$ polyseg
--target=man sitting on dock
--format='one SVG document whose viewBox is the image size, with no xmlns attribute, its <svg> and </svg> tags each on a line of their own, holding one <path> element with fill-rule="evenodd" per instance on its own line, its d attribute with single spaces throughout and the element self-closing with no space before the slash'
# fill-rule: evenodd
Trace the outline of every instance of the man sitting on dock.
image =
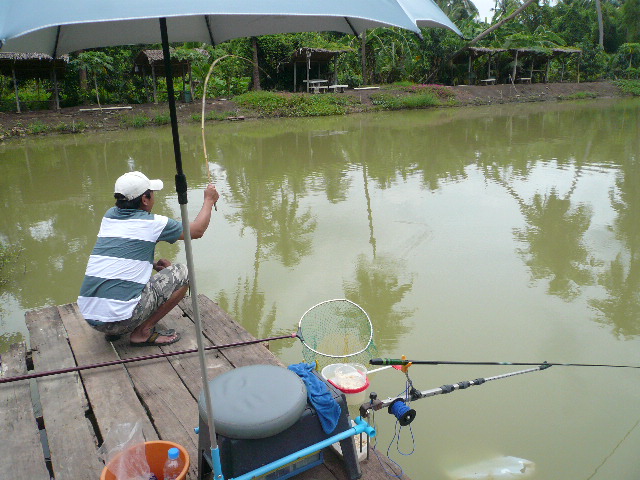
<svg viewBox="0 0 640 480">
<path fill-rule="evenodd" d="M 119 177 L 115 184 L 116 205 L 109 209 L 102 220 L 97 242 L 90 257 L 77 303 L 84 318 L 93 328 L 105 334 L 107 340 L 114 340 L 125 334 L 130 334 L 130 343 L 135 346 L 156 345 L 167 345 L 177 342 L 181 335 L 173 330 L 159 331 L 155 326 L 186 294 L 188 287 L 188 271 L 185 264 L 173 264 L 167 259 L 154 260 L 155 247 L 158 241 L 173 243 L 184 238 L 182 224 L 174 219 L 151 213 L 155 200 L 155 192 L 163 188 L 162 180 L 150 180 L 140 172 L 129 172 Z M 205 188 L 203 205 L 199 213 L 190 225 L 191 238 L 196 239 L 203 236 L 210 222 L 211 212 L 220 195 L 212 184 Z M 152 277 L 152 270 L 159 272 Z"/>
</svg>

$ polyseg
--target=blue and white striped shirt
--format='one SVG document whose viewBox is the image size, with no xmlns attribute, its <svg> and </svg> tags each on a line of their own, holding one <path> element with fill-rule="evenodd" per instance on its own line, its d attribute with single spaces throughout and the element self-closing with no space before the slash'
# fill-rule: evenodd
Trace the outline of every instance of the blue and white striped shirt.
<svg viewBox="0 0 640 480">
<path fill-rule="evenodd" d="M 182 235 L 182 226 L 180 222 L 161 215 L 157 215 L 141 210 L 112 208 L 106 212 L 102 221 L 97 242 L 90 256 L 85 275 L 78 299 L 78 306 L 85 319 L 106 322 L 122 321 L 130 318 L 135 307 L 139 302 L 141 293 L 152 274 L 156 242 L 163 241 L 173 243 Z"/>
</svg>

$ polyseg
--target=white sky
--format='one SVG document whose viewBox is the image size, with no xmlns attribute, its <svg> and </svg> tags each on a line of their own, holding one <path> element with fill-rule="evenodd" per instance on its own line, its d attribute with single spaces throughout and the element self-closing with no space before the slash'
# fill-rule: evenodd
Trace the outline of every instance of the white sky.
<svg viewBox="0 0 640 480">
<path fill-rule="evenodd" d="M 494 13 L 490 11 L 495 5 L 495 0 L 472 0 L 474 5 L 479 9 L 480 20 L 484 21 L 485 17 L 489 23 Z"/>
</svg>

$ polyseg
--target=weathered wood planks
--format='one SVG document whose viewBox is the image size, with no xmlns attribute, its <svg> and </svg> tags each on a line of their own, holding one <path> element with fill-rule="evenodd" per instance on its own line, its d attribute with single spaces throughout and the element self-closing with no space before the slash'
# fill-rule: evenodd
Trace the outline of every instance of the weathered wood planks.
<svg viewBox="0 0 640 480">
<path fill-rule="evenodd" d="M 0 388 L 0 459 L 0 469 L 8 475 L 14 472 L 19 472 L 20 478 L 26 478 L 36 480 L 49 480 L 50 476 L 46 466 L 38 428 L 31 400 L 29 380 L 23 380 L 18 382 L 2 384 Z M 24 343 L 12 345 L 10 351 L 2 355 L 0 369 L 0 377 L 7 378 L 23 375 L 27 373 L 27 368 L 25 360 L 26 347 Z"/>
<path fill-rule="evenodd" d="M 115 424 L 124 423 L 133 423 L 140 421 L 146 440 L 157 440 L 158 436 L 136 394 L 126 369 L 121 365 L 116 365 L 88 370 L 84 370 L 80 372 L 86 393 L 102 439 Z M 57 307 L 65 328 L 78 366 L 113 361 L 119 359 L 111 343 L 107 342 L 102 335 L 91 328 L 83 319 L 76 304 L 69 304 Z"/>
<path fill-rule="evenodd" d="M 36 379 L 51 456 L 51 462 L 56 480 L 75 480 L 81 478 L 99 478 L 102 468 L 96 453 L 97 441 L 90 423 L 85 416 L 88 410 L 88 403 L 78 373 L 74 372 Z M 75 366 L 73 355 L 66 338 L 66 333 L 58 310 L 54 307 L 26 313 L 27 326 L 29 330 L 35 370 L 40 371 L 66 368 Z"/>
<path fill-rule="evenodd" d="M 103 465 L 98 461 L 97 444 L 115 424 L 141 421 L 146 439 L 165 439 L 184 445 L 191 457 L 191 466 L 187 479 L 197 479 L 197 438 L 193 430 L 199 421 L 197 399 L 202 388 L 202 381 L 197 353 L 190 353 L 140 362 L 98 368 L 36 379 L 42 405 L 42 415 L 51 453 L 51 464 L 56 479 L 99 478 Z M 74 304 L 46 308 L 25 314 L 30 334 L 35 371 L 39 372 L 160 353 L 195 349 L 197 345 L 190 299 L 186 299 L 163 319 L 163 324 L 180 332 L 182 336 L 180 342 L 166 347 L 131 347 L 126 337 L 112 343 L 87 325 Z M 0 385 L 0 440 L 4 440 L 6 432 L 10 432 L 12 442 L 0 441 L 1 471 L 11 471 L 14 480 L 49 479 L 32 404 L 28 381 Z M 206 345 L 215 344 L 219 345 L 254 340 L 254 338 L 217 305 L 205 296 L 198 296 Z M 282 365 L 261 343 L 209 351 L 205 354 L 208 380 L 233 368 L 256 363 Z M 348 480 L 341 461 L 332 451 L 326 451 L 324 464 L 296 476 L 301 480 Z M 3 355 L 0 376 L 16 376 L 26 372 L 25 349 L 22 345 Z M 376 456 L 372 454 L 370 460 L 361 464 L 364 480 L 384 480 L 387 475 Z M 388 465 L 389 460 L 381 454 L 381 461 Z"/>
</svg>

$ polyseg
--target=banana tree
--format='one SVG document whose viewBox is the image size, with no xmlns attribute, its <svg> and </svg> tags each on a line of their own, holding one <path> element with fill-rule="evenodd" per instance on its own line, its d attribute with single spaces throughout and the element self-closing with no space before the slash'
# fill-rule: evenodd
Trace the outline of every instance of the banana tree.
<svg viewBox="0 0 640 480">
<path fill-rule="evenodd" d="M 97 78 L 98 74 L 106 73 L 113 70 L 113 58 L 102 51 L 85 51 L 78 54 L 77 58 L 72 61 L 71 63 L 93 76 L 95 90 L 98 107 L 102 110 L 100 103 L 99 92 Z"/>
</svg>

